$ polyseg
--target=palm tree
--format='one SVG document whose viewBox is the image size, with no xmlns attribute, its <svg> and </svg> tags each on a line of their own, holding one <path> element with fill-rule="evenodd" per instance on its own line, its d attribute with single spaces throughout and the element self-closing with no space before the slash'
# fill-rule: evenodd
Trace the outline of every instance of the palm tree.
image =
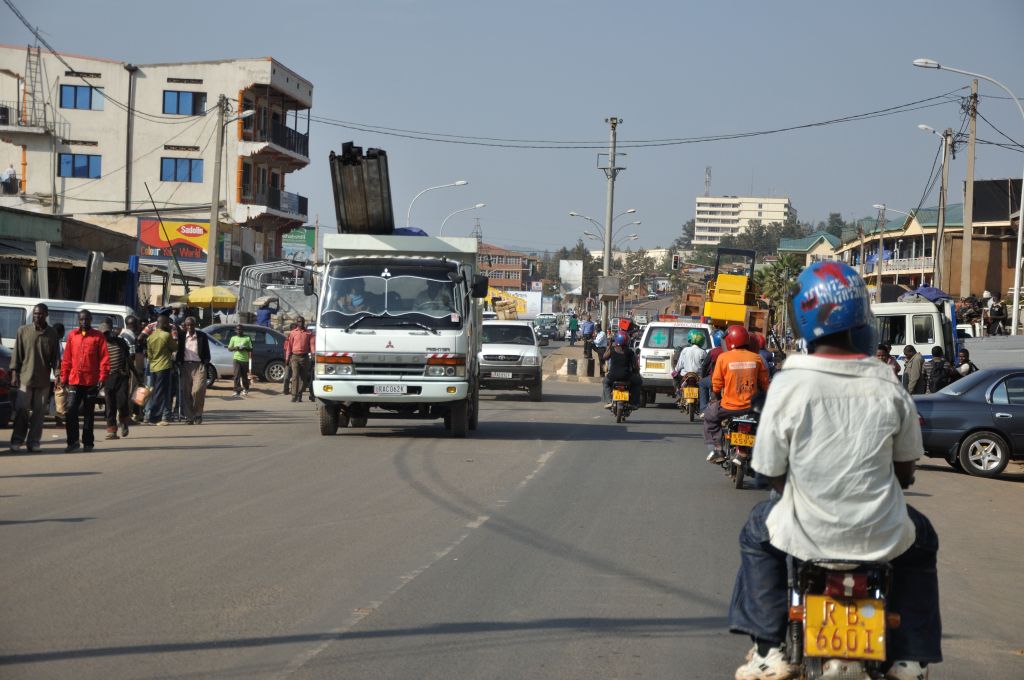
<svg viewBox="0 0 1024 680">
<path fill-rule="evenodd" d="M 773 325 L 782 317 L 786 316 L 783 312 L 783 306 L 787 304 L 797 275 L 803 270 L 803 262 L 795 254 L 787 253 L 781 255 L 777 261 L 755 273 L 755 281 L 768 302 L 770 313 L 769 323 Z"/>
</svg>

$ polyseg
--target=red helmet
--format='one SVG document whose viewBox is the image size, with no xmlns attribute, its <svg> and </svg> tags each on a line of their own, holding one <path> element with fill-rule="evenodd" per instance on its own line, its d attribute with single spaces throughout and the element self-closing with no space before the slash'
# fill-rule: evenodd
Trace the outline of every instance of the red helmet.
<svg viewBox="0 0 1024 680">
<path fill-rule="evenodd" d="M 746 329 L 740 325 L 732 325 L 727 328 L 724 340 L 725 345 L 728 350 L 748 347 L 750 340 L 750 335 Z"/>
<path fill-rule="evenodd" d="M 764 336 L 760 333 L 750 333 L 750 347 L 751 351 L 758 352 L 765 349 L 766 344 Z"/>
</svg>

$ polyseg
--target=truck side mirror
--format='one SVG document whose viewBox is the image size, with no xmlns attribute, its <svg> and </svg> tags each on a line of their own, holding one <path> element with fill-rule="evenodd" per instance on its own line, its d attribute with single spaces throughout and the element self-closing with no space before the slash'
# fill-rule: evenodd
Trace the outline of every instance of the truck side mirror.
<svg viewBox="0 0 1024 680">
<path fill-rule="evenodd" d="M 312 272 L 306 268 L 303 273 L 303 291 L 305 296 L 311 296 L 315 294 L 313 283 Z"/>
<path fill-rule="evenodd" d="M 486 298 L 488 290 L 489 282 L 488 277 L 481 275 L 474 275 L 473 282 L 471 288 L 471 294 L 473 298 L 480 299 Z"/>
</svg>

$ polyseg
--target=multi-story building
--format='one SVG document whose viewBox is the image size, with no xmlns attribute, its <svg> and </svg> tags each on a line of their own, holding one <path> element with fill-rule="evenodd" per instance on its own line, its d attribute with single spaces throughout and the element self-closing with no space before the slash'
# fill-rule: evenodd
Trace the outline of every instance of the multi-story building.
<svg viewBox="0 0 1024 680">
<path fill-rule="evenodd" d="M 32 211 L 67 215 L 140 239 L 139 256 L 156 264 L 175 250 L 186 274 L 201 275 L 205 262 L 217 151 L 218 103 L 224 95 L 227 105 L 219 198 L 221 277 L 232 279 L 241 265 L 281 255 L 281 234 L 307 221 L 307 199 L 286 189 L 290 173 L 309 164 L 308 133 L 313 84 L 270 57 L 197 62 L 136 65 L 101 58 L 43 53 L 35 48 L 0 45 L 0 168 L 14 167 L 18 179 L 15 193 L 0 195 L 0 205 Z M 162 228 L 155 219 L 154 204 L 165 222 Z"/>
<path fill-rule="evenodd" d="M 797 214 L 789 199 L 784 197 L 700 196 L 696 198 L 694 237 L 692 242 L 694 246 L 705 245 L 717 245 L 724 236 L 737 234 L 744 229 L 753 221 L 757 220 L 763 224 L 776 223 L 784 223 L 790 219 L 796 219 Z"/>
<path fill-rule="evenodd" d="M 525 290 L 524 277 L 528 270 L 526 264 L 528 256 L 522 253 L 505 249 L 485 243 L 480 243 L 478 251 L 478 268 L 481 274 L 489 277 L 489 286 L 498 290 Z"/>
</svg>

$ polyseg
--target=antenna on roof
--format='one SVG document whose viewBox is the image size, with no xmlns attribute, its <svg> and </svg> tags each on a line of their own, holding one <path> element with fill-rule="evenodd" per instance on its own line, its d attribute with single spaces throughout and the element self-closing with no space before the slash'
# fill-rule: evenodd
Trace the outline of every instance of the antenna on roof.
<svg viewBox="0 0 1024 680">
<path fill-rule="evenodd" d="M 712 169 L 711 166 L 706 166 L 705 170 L 704 191 L 704 196 L 707 197 L 711 195 L 711 173 Z"/>
</svg>

